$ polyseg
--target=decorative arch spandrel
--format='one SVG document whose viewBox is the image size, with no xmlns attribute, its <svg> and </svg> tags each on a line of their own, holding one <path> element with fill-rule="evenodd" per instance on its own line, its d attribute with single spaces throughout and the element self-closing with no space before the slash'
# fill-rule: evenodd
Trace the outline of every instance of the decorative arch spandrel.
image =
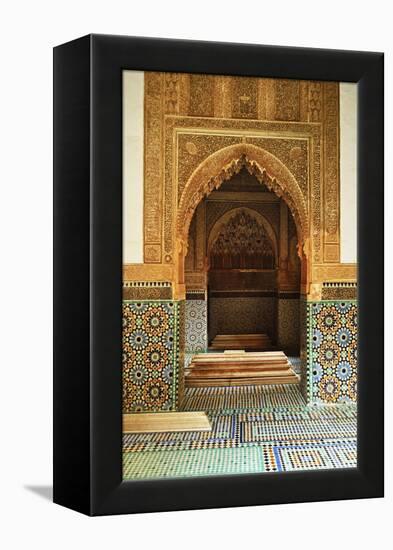
<svg viewBox="0 0 393 550">
<path fill-rule="evenodd" d="M 309 236 L 309 222 L 308 209 L 301 190 L 294 176 L 284 164 L 272 154 L 252 144 L 243 143 L 223 148 L 205 159 L 192 174 L 185 187 L 179 202 L 176 229 L 178 239 L 187 240 L 188 232 L 192 217 L 197 206 L 202 199 L 210 194 L 214 189 L 218 189 L 222 183 L 230 178 L 244 167 L 261 182 L 277 195 L 285 200 L 293 215 L 297 230 L 299 243 L 304 243 Z"/>
</svg>

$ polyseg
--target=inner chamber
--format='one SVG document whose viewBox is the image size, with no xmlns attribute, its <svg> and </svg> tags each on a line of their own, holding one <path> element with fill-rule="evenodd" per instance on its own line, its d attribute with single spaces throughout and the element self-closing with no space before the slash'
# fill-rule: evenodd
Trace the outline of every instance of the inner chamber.
<svg viewBox="0 0 393 550">
<path fill-rule="evenodd" d="M 294 220 L 286 204 L 244 168 L 201 201 L 196 210 L 190 226 L 187 257 L 185 264 L 185 273 L 187 300 L 199 299 L 202 307 L 206 308 L 207 326 L 201 328 L 205 331 L 205 348 L 209 347 L 217 334 L 267 334 L 273 347 L 282 350 L 289 355 L 299 356 L 300 337 L 299 320 L 300 264 L 297 252 L 297 235 Z M 204 351 L 199 337 L 199 349 L 190 351 Z"/>
</svg>

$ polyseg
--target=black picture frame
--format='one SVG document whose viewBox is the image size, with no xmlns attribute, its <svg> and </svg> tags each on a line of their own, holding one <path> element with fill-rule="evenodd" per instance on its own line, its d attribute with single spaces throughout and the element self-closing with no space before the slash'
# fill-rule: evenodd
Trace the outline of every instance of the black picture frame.
<svg viewBox="0 0 393 550">
<path fill-rule="evenodd" d="M 54 48 L 54 502 L 89 515 L 98 515 L 376 497 L 383 496 L 384 451 L 383 446 L 383 171 L 383 54 L 379 53 L 189 41 L 102 35 L 89 35 Z M 122 272 L 122 69 L 256 76 L 358 82 L 358 267 L 359 296 L 358 468 L 352 469 L 137 481 L 122 481 L 121 332 Z"/>
</svg>

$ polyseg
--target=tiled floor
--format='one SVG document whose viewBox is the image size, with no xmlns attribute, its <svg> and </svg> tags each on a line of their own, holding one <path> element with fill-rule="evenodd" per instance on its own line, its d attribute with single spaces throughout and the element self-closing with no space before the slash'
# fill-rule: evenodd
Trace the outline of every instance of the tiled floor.
<svg viewBox="0 0 393 550">
<path fill-rule="evenodd" d="M 183 477 L 211 475 L 356 467 L 356 406 L 349 405 L 306 406 L 296 386 L 276 386 L 216 388 L 188 388 L 183 410 L 206 410 L 212 423 L 212 432 L 195 432 L 136 434 L 123 435 L 123 475 L 125 479 L 141 479 L 163 477 Z"/>
<path fill-rule="evenodd" d="M 183 410 L 192 411 L 219 412 L 243 412 L 249 410 L 271 410 L 284 407 L 303 407 L 305 403 L 298 389 L 298 385 L 276 385 L 264 386 L 243 386 L 221 387 L 191 388 L 187 388 L 185 399 L 183 403 Z"/>
</svg>

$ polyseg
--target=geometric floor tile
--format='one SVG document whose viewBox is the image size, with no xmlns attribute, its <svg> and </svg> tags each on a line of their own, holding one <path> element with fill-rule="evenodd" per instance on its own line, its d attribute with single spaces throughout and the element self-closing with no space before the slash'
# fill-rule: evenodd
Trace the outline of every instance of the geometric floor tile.
<svg viewBox="0 0 393 550">
<path fill-rule="evenodd" d="M 207 449 L 191 451 L 187 450 L 164 452 L 159 451 L 148 453 L 140 452 L 123 454 L 123 479 L 134 479 L 164 477 L 189 477 L 193 476 L 254 473 L 263 472 L 264 463 L 261 449 L 257 447 L 249 448 L 225 449 Z"/>
<path fill-rule="evenodd" d="M 311 445 L 274 446 L 274 453 L 278 471 L 289 471 L 311 469 L 330 469 L 337 468 L 356 467 L 356 440 L 353 440 L 344 442 L 327 444 Z"/>
<path fill-rule="evenodd" d="M 304 406 L 305 402 L 299 390 L 297 385 L 264 385 L 259 386 L 243 386 L 219 387 L 187 388 L 185 398 L 182 403 L 182 410 L 187 411 L 221 411 L 232 412 L 250 410 L 273 409 L 281 407 L 295 407 Z"/>
<path fill-rule="evenodd" d="M 123 475 L 125 479 L 143 479 L 161 477 L 188 477 L 204 475 L 237 474 L 241 473 L 291 471 L 309 469 L 351 468 L 356 466 L 357 408 L 352 404 L 343 404 L 308 406 L 298 400 L 291 386 L 270 386 L 261 391 L 249 387 L 235 388 L 186 388 L 186 403 L 202 403 L 216 407 L 207 412 L 213 429 L 209 432 L 186 432 L 130 433 L 123 435 Z M 246 395 L 257 397 L 264 407 L 239 407 Z M 274 407 L 275 401 L 282 405 Z M 283 407 L 283 402 L 292 404 Z"/>
</svg>

